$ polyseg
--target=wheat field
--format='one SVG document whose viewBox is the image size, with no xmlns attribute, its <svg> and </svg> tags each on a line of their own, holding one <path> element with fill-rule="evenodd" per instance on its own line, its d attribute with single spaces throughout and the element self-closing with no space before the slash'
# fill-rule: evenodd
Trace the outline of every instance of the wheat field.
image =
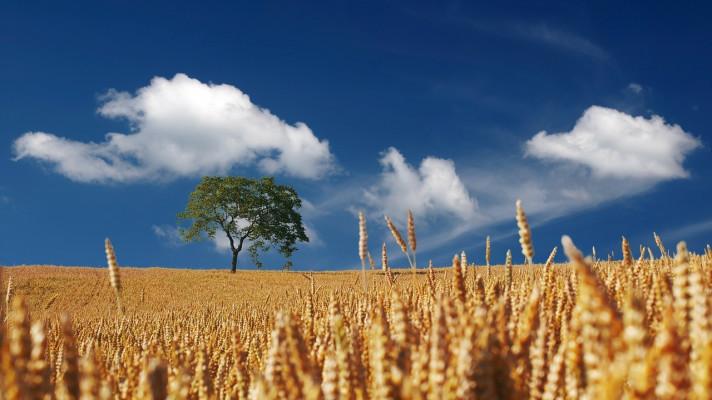
<svg viewBox="0 0 712 400">
<path fill-rule="evenodd" d="M 681 242 L 670 257 L 660 237 L 655 235 L 659 249 L 640 248 L 635 258 L 626 239 L 622 241 L 622 260 L 586 259 L 567 236 L 561 241 L 569 263 L 553 264 L 555 249 L 545 264 L 511 265 L 511 254 L 504 265 L 470 265 L 465 253 L 454 256 L 452 265 L 443 268 L 391 269 L 384 249 L 381 268 L 373 269 L 373 257 L 360 245 L 364 270 L 328 273 L 245 271 L 240 272 L 120 268 L 111 247 L 107 268 L 79 268 L 40 266 L 2 268 L 2 287 L 7 289 L 2 311 L 3 324 L 0 355 L 2 399 L 128 399 L 132 398 L 213 399 L 660 399 L 710 398 L 712 391 L 712 333 L 709 298 L 712 276 L 712 251 L 692 255 Z M 531 234 L 525 218 L 518 217 L 523 255 L 532 260 Z"/>
</svg>

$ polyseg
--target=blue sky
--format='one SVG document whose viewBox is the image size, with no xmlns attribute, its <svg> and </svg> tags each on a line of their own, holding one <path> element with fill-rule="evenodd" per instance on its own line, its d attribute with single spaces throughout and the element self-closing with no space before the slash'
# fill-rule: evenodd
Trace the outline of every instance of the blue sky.
<svg viewBox="0 0 712 400">
<path fill-rule="evenodd" d="M 565 232 L 582 248 L 620 253 L 620 235 L 630 237 L 633 247 L 652 244 L 652 231 L 658 232 L 669 248 L 682 239 L 699 252 L 712 236 L 712 163 L 708 117 L 712 108 L 712 46 L 711 11 L 705 3 L 653 2 L 557 2 L 545 4 L 450 2 L 200 2 L 25 2 L 9 0 L 0 7 L 0 264 L 103 265 L 103 237 L 111 237 L 123 265 L 223 268 L 230 262 L 222 241 L 185 245 L 176 240 L 176 217 L 202 174 L 275 175 L 279 182 L 293 185 L 306 201 L 303 213 L 312 241 L 298 250 L 293 259 L 298 269 L 336 269 L 358 265 L 356 209 L 367 212 L 372 253 L 386 240 L 397 264 L 396 247 L 384 229 L 383 214 L 388 212 L 402 228 L 407 208 L 414 209 L 419 239 L 419 259 L 443 264 L 463 249 L 476 264 L 483 261 L 484 236 L 492 235 L 495 260 L 500 261 L 509 247 L 520 261 L 514 218 L 514 200 L 521 198 L 532 222 L 536 259 L 543 260 Z M 273 254 L 265 256 L 266 266 L 279 266 L 283 260 Z M 239 265 L 250 268 L 250 259 L 243 253 Z"/>
</svg>

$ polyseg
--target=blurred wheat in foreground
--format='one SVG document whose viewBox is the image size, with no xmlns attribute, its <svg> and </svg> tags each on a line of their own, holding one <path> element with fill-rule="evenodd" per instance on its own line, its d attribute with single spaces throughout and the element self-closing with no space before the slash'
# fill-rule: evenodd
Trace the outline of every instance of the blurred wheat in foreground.
<svg viewBox="0 0 712 400">
<path fill-rule="evenodd" d="M 477 267 L 454 257 L 452 266 L 417 271 L 391 269 L 383 246 L 383 271 L 320 273 L 185 271 L 165 269 L 119 269 L 113 249 L 107 240 L 108 269 L 39 267 L 3 268 L 1 281 L 6 294 L 1 310 L 0 386 L 2 399 L 248 399 L 618 399 L 708 399 L 712 393 L 712 331 L 709 298 L 712 276 L 712 250 L 703 255 L 691 254 L 682 242 L 669 257 L 659 236 L 654 235 L 662 257 L 653 260 L 643 247 L 635 260 L 625 239 L 623 260 L 603 262 L 585 258 L 568 236 L 561 240 L 568 264 L 553 264 L 555 248 L 545 265 L 534 263 L 529 226 L 521 229 L 526 265 Z M 360 256 L 367 254 L 363 216 Z M 526 221 L 521 210 L 518 224 L 524 227 Z"/>
</svg>

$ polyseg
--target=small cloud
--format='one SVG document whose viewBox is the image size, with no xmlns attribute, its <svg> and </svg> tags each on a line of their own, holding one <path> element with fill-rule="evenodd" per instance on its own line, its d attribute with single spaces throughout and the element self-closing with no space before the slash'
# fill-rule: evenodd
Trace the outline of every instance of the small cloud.
<svg viewBox="0 0 712 400">
<path fill-rule="evenodd" d="M 170 246 L 175 247 L 180 246 L 185 244 L 180 235 L 178 228 L 168 225 L 152 225 L 152 230 L 155 236 L 163 240 L 163 242 Z"/>
<path fill-rule="evenodd" d="M 635 94 L 640 94 L 643 90 L 644 89 L 642 85 L 638 84 L 639 83 L 632 82 L 625 88 L 629 91 Z"/>
<path fill-rule="evenodd" d="M 304 223 L 304 226 L 306 234 L 310 241 L 304 244 L 305 245 L 311 247 L 321 247 L 325 245 L 325 243 L 320 236 L 314 227 L 310 224 Z"/>
<path fill-rule="evenodd" d="M 268 174 L 281 174 L 308 179 L 318 179 L 334 171 L 336 166 L 328 141 L 317 138 L 307 125 L 300 122 L 289 124 L 267 110 L 254 104 L 247 94 L 233 85 L 204 83 L 181 73 L 170 79 L 157 77 L 134 94 L 112 90 L 105 95 L 98 112 L 102 117 L 128 120 L 132 133 L 108 133 L 102 142 L 82 142 L 44 132 L 28 132 L 16 139 L 13 145 L 15 160 L 29 158 L 48 164 L 58 173 L 78 182 L 96 183 L 163 180 L 212 174 L 224 174 L 236 167 L 256 167 Z"/>
<path fill-rule="evenodd" d="M 366 200 L 369 206 L 391 216 L 395 219 L 401 219 L 409 209 L 416 215 L 422 217 L 445 215 L 465 220 L 471 219 L 476 214 L 477 202 L 469 194 L 465 186 L 456 172 L 454 161 L 432 157 L 427 157 L 422 160 L 417 170 L 407 162 L 403 156 L 397 149 L 391 147 L 382 154 L 380 162 L 383 168 L 379 182 L 365 193 Z"/>
<path fill-rule="evenodd" d="M 630 178 L 655 182 L 686 177 L 690 174 L 683 168 L 683 163 L 688 153 L 701 146 L 699 139 L 684 131 L 680 126 L 666 123 L 662 117 L 655 115 L 649 118 L 639 116 L 635 117 L 614 109 L 596 106 L 591 106 L 584 113 L 570 132 L 565 132 L 552 134 L 542 131 L 526 142 L 526 154 L 543 160 L 564 161 L 588 167 L 596 177 Z"/>
<path fill-rule="evenodd" d="M 217 231 L 214 238 L 212 240 L 214 247 L 215 251 L 219 253 L 230 253 L 232 252 L 230 244 L 229 239 L 226 234 L 222 231 Z M 247 244 L 247 240 L 244 245 L 244 248 L 247 248 L 248 242 Z"/>
</svg>

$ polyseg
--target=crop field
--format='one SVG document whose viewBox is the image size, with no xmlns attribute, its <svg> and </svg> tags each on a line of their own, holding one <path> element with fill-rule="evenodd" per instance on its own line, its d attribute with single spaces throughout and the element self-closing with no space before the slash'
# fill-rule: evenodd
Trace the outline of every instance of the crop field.
<svg viewBox="0 0 712 400">
<path fill-rule="evenodd" d="M 464 264 L 455 256 L 452 267 L 417 270 L 367 270 L 365 292 L 362 272 L 312 273 L 254 271 L 240 272 L 118 268 L 111 276 L 106 269 L 37 266 L 2 268 L 2 286 L 8 287 L 1 355 L 3 398 L 194 398 L 198 399 L 249 398 L 327 399 L 344 398 L 500 398 L 504 399 L 707 398 L 712 386 L 712 347 L 708 296 L 712 271 L 712 254 L 693 255 L 680 243 L 675 258 L 644 250 L 635 261 L 627 251 L 625 259 L 602 262 L 584 258 L 567 238 L 563 240 L 570 264 L 473 266 Z"/>
</svg>

